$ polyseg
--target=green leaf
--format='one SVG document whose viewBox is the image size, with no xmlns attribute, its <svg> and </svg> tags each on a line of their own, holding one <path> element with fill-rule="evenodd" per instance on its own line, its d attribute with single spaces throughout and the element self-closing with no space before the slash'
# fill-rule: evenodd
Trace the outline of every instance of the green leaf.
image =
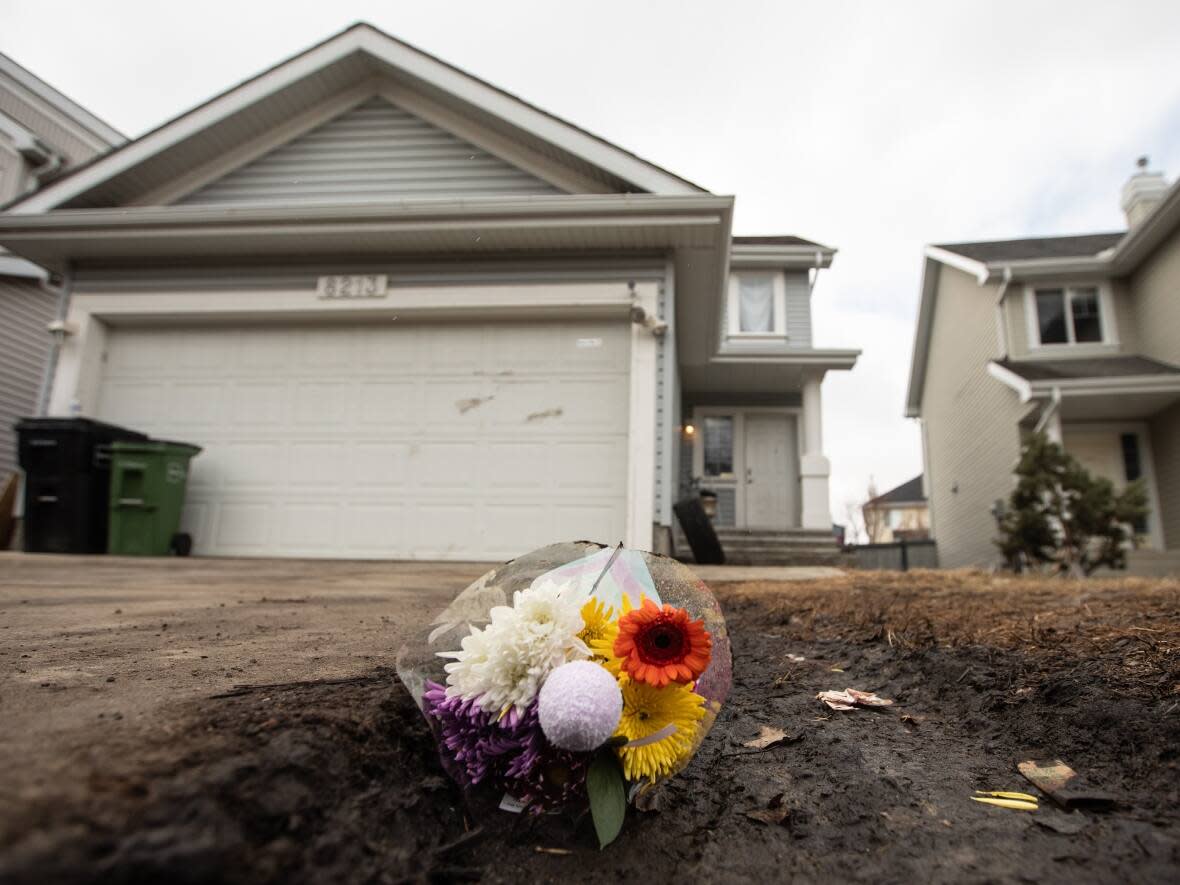
<svg viewBox="0 0 1180 885">
<path fill-rule="evenodd" d="M 587 774 L 587 788 L 592 816 L 600 847 L 604 848 L 615 840 L 621 830 L 624 821 L 626 806 L 625 789 L 622 773 L 614 753 L 609 751 L 598 754 L 591 764 Z"/>
</svg>

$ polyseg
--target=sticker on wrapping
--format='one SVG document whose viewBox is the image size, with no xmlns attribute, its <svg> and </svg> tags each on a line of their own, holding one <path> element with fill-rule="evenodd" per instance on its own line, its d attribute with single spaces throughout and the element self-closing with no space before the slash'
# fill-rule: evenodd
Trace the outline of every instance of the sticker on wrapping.
<svg viewBox="0 0 1180 885">
<path fill-rule="evenodd" d="M 499 805 L 499 809 L 513 813 L 521 813 L 526 809 L 527 804 L 516 798 L 506 793 L 503 797 Z"/>
<path fill-rule="evenodd" d="M 642 553 L 629 549 L 605 548 L 597 552 L 544 573 L 537 579 L 537 583 L 549 582 L 573 585 L 578 592 L 593 596 L 618 614 L 622 609 L 622 600 L 625 593 L 633 607 L 639 608 L 641 597 L 646 597 L 658 605 L 662 603 Z"/>
</svg>

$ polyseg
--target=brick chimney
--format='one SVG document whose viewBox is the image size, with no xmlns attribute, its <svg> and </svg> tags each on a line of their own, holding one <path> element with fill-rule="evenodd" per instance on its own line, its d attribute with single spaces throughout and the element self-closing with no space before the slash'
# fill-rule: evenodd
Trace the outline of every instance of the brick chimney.
<svg viewBox="0 0 1180 885">
<path fill-rule="evenodd" d="M 1133 228 L 1145 219 L 1162 201 L 1168 189 L 1168 185 L 1162 173 L 1148 170 L 1149 157 L 1141 156 L 1136 162 L 1137 170 L 1128 180 L 1122 190 L 1121 206 L 1126 216 L 1129 228 Z"/>
</svg>

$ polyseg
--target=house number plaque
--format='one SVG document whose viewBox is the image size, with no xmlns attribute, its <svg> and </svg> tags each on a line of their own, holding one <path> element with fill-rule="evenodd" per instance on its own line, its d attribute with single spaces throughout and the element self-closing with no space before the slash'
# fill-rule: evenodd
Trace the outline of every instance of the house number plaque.
<svg viewBox="0 0 1180 885">
<path fill-rule="evenodd" d="M 370 274 L 368 275 L 327 275 L 318 277 L 317 292 L 319 298 L 336 300 L 347 299 L 381 298 L 387 295 L 387 276 L 383 274 Z"/>
</svg>

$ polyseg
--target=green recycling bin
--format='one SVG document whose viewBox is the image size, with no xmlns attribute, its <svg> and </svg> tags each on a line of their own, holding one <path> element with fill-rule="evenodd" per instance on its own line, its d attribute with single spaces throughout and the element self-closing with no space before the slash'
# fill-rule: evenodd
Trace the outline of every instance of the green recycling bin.
<svg viewBox="0 0 1180 885">
<path fill-rule="evenodd" d="M 190 460 L 202 451 L 200 447 L 184 443 L 149 440 L 129 442 L 114 442 L 111 446 L 111 467 L 108 553 L 115 555 L 165 556 L 171 553 L 185 557 L 191 551 L 192 538 L 178 531 L 184 500 Z"/>
</svg>

